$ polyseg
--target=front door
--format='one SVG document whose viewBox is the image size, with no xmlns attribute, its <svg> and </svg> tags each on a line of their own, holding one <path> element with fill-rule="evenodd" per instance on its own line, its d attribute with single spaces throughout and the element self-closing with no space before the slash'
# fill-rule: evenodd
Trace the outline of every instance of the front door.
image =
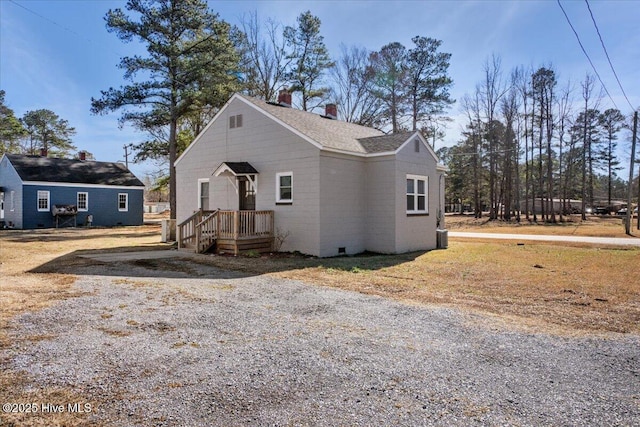
<svg viewBox="0 0 640 427">
<path fill-rule="evenodd" d="M 238 178 L 239 198 L 239 209 L 242 211 L 255 211 L 255 191 L 247 177 L 242 176 Z M 254 234 L 255 222 L 255 218 L 251 212 L 247 212 L 244 214 L 240 213 L 240 234 L 245 236 Z"/>
<path fill-rule="evenodd" d="M 239 193 L 239 210 L 255 210 L 255 191 L 253 187 L 247 178 L 247 177 L 242 176 L 238 177 Z"/>
</svg>

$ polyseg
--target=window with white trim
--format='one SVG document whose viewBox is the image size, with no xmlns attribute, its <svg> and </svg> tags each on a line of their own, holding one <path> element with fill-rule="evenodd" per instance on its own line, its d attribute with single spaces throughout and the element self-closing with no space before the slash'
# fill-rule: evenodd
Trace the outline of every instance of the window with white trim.
<svg viewBox="0 0 640 427">
<path fill-rule="evenodd" d="M 198 179 L 198 208 L 204 210 L 210 210 L 209 197 L 209 179 Z"/>
<path fill-rule="evenodd" d="M 37 208 L 38 212 L 45 212 L 49 211 L 50 207 L 50 193 L 49 191 L 45 191 L 39 190 L 37 193 Z"/>
<path fill-rule="evenodd" d="M 407 191 L 406 189 L 407 211 L 408 214 L 424 214 L 428 213 L 428 176 L 407 175 L 406 179 Z"/>
<path fill-rule="evenodd" d="M 15 191 L 11 191 L 10 194 L 10 211 L 15 211 Z"/>
<path fill-rule="evenodd" d="M 126 193 L 119 193 L 118 196 L 118 210 L 122 212 L 124 212 L 128 211 L 128 194 Z"/>
<path fill-rule="evenodd" d="M 276 203 L 292 203 L 293 189 L 293 172 L 284 172 L 282 173 L 276 173 Z"/>
<path fill-rule="evenodd" d="M 77 210 L 80 211 L 88 211 L 88 192 L 78 192 L 77 195 Z"/>
</svg>

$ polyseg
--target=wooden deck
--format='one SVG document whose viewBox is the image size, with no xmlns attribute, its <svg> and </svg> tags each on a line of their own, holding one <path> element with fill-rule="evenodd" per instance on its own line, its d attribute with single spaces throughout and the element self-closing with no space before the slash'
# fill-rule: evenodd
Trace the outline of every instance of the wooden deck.
<svg viewBox="0 0 640 427">
<path fill-rule="evenodd" d="M 177 237 L 179 249 L 192 249 L 200 254 L 213 249 L 218 253 L 231 252 L 236 255 L 243 251 L 271 252 L 273 245 L 274 211 L 231 211 L 225 210 L 207 211 L 199 210 L 177 227 L 178 237 Z"/>
</svg>

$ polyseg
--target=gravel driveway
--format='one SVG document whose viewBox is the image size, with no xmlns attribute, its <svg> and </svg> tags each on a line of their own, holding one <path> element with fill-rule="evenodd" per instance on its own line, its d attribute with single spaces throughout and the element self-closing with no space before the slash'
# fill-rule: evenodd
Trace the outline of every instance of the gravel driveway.
<svg viewBox="0 0 640 427">
<path fill-rule="evenodd" d="M 54 335 L 28 347 L 5 350 L 11 368 L 29 372 L 40 385 L 72 387 L 95 404 L 90 417 L 112 426 L 344 425 L 640 425 L 640 339 L 637 335 L 571 338 L 511 331 L 482 316 L 437 307 L 407 305 L 386 299 L 265 276 L 245 276 L 183 261 L 161 260 L 167 266 L 183 272 L 158 270 L 159 261 L 123 263 L 83 268 L 75 286 L 87 294 L 15 319 L 15 335 Z"/>
</svg>

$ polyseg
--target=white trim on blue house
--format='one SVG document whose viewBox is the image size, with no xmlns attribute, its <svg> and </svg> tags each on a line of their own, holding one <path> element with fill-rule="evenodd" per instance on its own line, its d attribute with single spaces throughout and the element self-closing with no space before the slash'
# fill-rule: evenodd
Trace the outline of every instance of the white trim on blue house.
<svg viewBox="0 0 640 427">
<path fill-rule="evenodd" d="M 40 212 L 48 212 L 50 208 L 50 191 L 46 190 L 37 190 L 37 196 L 36 200 L 37 206 L 37 211 Z M 46 206 L 41 206 L 41 201 L 46 201 Z"/>
<path fill-rule="evenodd" d="M 114 189 L 124 190 L 133 189 L 144 189 L 144 186 L 121 186 L 115 185 L 93 184 L 58 182 L 36 181 L 23 181 L 24 185 L 42 186 L 65 187 L 93 188 Z"/>
<path fill-rule="evenodd" d="M 76 204 L 78 212 L 88 212 L 89 208 L 89 193 L 87 192 L 77 192 L 76 195 Z M 84 199 L 82 201 L 81 199 L 81 195 L 84 195 Z"/>
</svg>

